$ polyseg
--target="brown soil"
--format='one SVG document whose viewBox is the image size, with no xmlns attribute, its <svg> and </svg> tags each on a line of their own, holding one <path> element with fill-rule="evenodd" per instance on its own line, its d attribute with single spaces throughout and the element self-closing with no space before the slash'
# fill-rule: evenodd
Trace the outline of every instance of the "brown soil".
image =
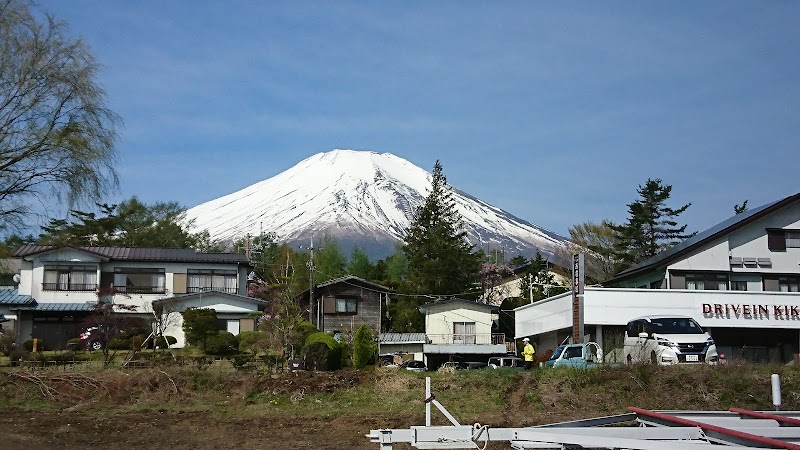
<svg viewBox="0 0 800 450">
<path fill-rule="evenodd" d="M 384 427 L 394 422 L 396 427 L 407 426 L 409 419 L 403 423 L 396 418 L 338 419 L 323 422 L 319 421 L 276 419 L 248 419 L 234 418 L 223 420 L 216 419 L 205 413 L 164 413 L 115 415 L 109 418 L 78 416 L 74 414 L 48 413 L 8 414 L 0 418 L 0 449 L 66 450 L 135 449 L 207 450 L 214 449 L 365 449 L 375 450 L 379 445 L 372 443 L 364 436 L 369 430 Z"/>
</svg>

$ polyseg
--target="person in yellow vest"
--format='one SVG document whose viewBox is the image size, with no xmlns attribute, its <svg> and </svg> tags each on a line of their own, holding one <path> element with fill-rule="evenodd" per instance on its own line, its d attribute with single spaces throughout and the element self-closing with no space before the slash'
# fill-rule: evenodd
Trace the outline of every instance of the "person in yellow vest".
<svg viewBox="0 0 800 450">
<path fill-rule="evenodd" d="M 534 359 L 535 351 L 532 345 L 531 346 L 530 341 L 527 337 L 523 339 L 524 345 L 523 351 L 523 355 L 525 363 L 525 369 L 529 370 L 534 367 Z"/>
</svg>

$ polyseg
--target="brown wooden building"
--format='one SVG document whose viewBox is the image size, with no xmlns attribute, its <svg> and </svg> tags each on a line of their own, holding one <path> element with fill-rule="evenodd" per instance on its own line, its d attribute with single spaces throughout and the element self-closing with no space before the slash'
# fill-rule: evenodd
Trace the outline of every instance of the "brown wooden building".
<svg viewBox="0 0 800 450">
<path fill-rule="evenodd" d="M 376 332 L 380 332 L 381 317 L 385 312 L 387 298 L 390 288 L 354 276 L 351 275 L 331 280 L 315 285 L 313 292 L 313 297 L 309 303 L 310 290 L 305 291 L 302 295 L 303 302 L 308 305 L 309 317 L 311 322 L 319 329 L 326 332 L 355 332 L 362 324 L 366 324 Z"/>
</svg>

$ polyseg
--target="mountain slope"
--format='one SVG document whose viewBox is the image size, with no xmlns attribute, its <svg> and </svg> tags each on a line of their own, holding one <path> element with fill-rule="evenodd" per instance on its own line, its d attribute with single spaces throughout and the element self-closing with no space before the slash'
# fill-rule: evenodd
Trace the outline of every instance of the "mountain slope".
<svg viewBox="0 0 800 450">
<path fill-rule="evenodd" d="M 238 191 L 187 210 L 187 219 L 194 220 L 195 230 L 207 229 L 214 239 L 226 240 L 239 238 L 247 234 L 256 235 L 261 231 L 275 233 L 281 241 L 308 243 L 312 235 L 319 238 L 326 234 L 337 239 L 346 252 L 356 244 L 373 257 L 383 257 L 391 253 L 412 220 L 414 211 L 423 203 L 430 186 L 430 174 L 406 160 L 388 153 L 346 150 L 335 150 L 311 156 L 282 173 Z M 530 256 L 538 250 L 547 255 L 553 255 L 553 250 L 564 242 L 564 238 L 516 217 L 454 188 L 454 199 L 461 214 L 471 243 L 482 249 L 504 249 L 509 257 L 519 253 Z"/>
</svg>

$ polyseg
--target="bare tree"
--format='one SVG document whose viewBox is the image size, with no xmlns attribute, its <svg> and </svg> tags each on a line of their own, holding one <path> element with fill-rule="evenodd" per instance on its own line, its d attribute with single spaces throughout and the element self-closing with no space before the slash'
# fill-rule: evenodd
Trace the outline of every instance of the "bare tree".
<svg viewBox="0 0 800 450">
<path fill-rule="evenodd" d="M 564 261 L 572 261 L 572 255 L 581 252 L 586 252 L 585 268 L 587 278 L 592 282 L 600 282 L 612 277 L 615 273 L 614 268 L 615 262 L 612 252 L 615 241 L 612 228 L 613 224 L 610 220 L 603 220 L 599 223 L 589 221 L 569 227 L 570 243 L 557 250 L 557 256 Z"/>
<path fill-rule="evenodd" d="M 145 308 L 151 315 L 150 323 L 153 331 L 154 351 L 158 348 L 160 337 L 166 340 L 165 336 L 168 330 L 179 325 L 181 316 L 179 310 L 174 302 L 168 302 L 157 305 L 152 305 L 148 304 Z"/>
<path fill-rule="evenodd" d="M 52 196 L 70 205 L 94 202 L 119 184 L 114 165 L 116 158 L 115 142 L 117 137 L 116 127 L 122 120 L 106 106 L 106 94 L 96 81 L 99 66 L 83 41 L 69 37 L 67 25 L 47 15 L 41 23 L 31 12 L 31 3 L 24 0 L 0 0 L 0 226 L 16 225 L 31 212 L 28 206 L 32 200 Z"/>
</svg>

